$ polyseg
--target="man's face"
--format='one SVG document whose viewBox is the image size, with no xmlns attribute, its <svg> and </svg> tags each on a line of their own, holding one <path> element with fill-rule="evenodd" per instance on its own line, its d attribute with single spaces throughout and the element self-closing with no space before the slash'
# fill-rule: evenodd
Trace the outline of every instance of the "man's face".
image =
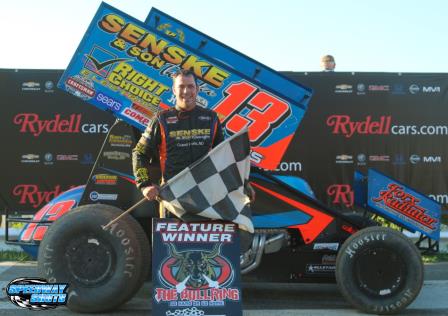
<svg viewBox="0 0 448 316">
<path fill-rule="evenodd" d="M 334 70 L 335 68 L 335 62 L 329 59 L 323 59 L 321 62 L 321 66 L 323 70 Z"/>
<path fill-rule="evenodd" d="M 191 76 L 178 75 L 174 80 L 172 89 L 174 94 L 176 98 L 176 107 L 181 110 L 189 110 L 193 109 L 196 105 L 196 99 L 198 91 L 198 88 L 195 83 L 194 77 L 190 75 Z"/>
</svg>

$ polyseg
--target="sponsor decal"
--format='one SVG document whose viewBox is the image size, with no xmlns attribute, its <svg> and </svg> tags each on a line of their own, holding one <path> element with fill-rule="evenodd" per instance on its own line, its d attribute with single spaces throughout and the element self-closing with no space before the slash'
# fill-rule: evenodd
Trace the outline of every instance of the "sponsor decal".
<svg viewBox="0 0 448 316">
<path fill-rule="evenodd" d="M 336 265 L 334 264 L 307 264 L 306 267 L 306 273 L 309 274 L 330 274 L 334 273 L 336 269 Z"/>
<path fill-rule="evenodd" d="M 406 94 L 405 88 L 404 84 L 400 83 L 395 83 L 397 84 L 393 84 L 391 90 L 391 94 L 398 95 L 402 95 Z"/>
<path fill-rule="evenodd" d="M 53 93 L 54 91 L 54 85 L 53 81 L 47 80 L 44 84 L 45 89 L 44 90 L 45 93 Z"/>
<path fill-rule="evenodd" d="M 315 243 L 313 246 L 313 250 L 328 250 L 337 251 L 339 247 L 339 243 Z"/>
<path fill-rule="evenodd" d="M 94 88 L 94 85 L 92 80 L 86 78 L 79 75 L 75 75 L 66 79 L 65 86 L 66 90 L 70 93 L 86 101 L 89 100 L 95 96 L 96 92 Z"/>
<path fill-rule="evenodd" d="M 328 117 L 326 122 L 327 126 L 332 127 L 332 134 L 342 134 L 347 138 L 351 138 L 354 134 L 365 135 L 389 135 L 390 131 L 392 116 L 382 116 L 377 120 L 373 120 L 371 115 L 368 115 L 365 120 L 359 121 L 352 121 L 350 115 L 332 115 Z"/>
<path fill-rule="evenodd" d="M 417 164 L 421 161 L 421 157 L 420 156 L 416 154 L 412 154 L 409 158 L 410 163 L 413 164 Z"/>
<path fill-rule="evenodd" d="M 121 113 L 126 117 L 127 117 L 133 121 L 137 122 L 143 125 L 147 125 L 150 121 L 150 119 L 141 113 L 138 112 L 131 109 L 132 108 L 127 108 Z"/>
<path fill-rule="evenodd" d="M 34 154 L 25 154 L 21 156 L 21 163 L 39 163 L 40 161 L 40 155 Z"/>
<path fill-rule="evenodd" d="M 354 156 L 345 154 L 341 154 L 336 156 L 336 161 L 334 161 L 338 164 L 349 164 L 353 163 L 353 157 Z"/>
<path fill-rule="evenodd" d="M 115 151 L 106 151 L 108 152 L 103 152 L 103 157 L 105 157 L 110 160 L 124 160 L 130 158 L 130 154 L 125 152 Z"/>
<path fill-rule="evenodd" d="M 334 92 L 339 94 L 348 93 L 352 93 L 353 91 L 353 86 L 349 84 L 340 84 L 335 86 Z"/>
<path fill-rule="evenodd" d="M 84 153 L 80 161 L 81 164 L 88 165 L 93 164 L 94 162 L 93 154 L 91 153 Z"/>
<path fill-rule="evenodd" d="M 337 255 L 335 254 L 326 254 L 322 256 L 322 264 L 334 264 L 336 263 Z"/>
<path fill-rule="evenodd" d="M 93 201 L 113 201 L 117 200 L 118 196 L 118 194 L 103 193 L 99 193 L 96 191 L 92 191 L 89 195 L 90 200 Z"/>
<path fill-rule="evenodd" d="M 389 162 L 390 160 L 390 156 L 388 155 L 370 155 L 369 157 L 369 161 L 376 162 Z"/>
<path fill-rule="evenodd" d="M 198 120 L 205 121 L 210 121 L 211 119 L 211 117 L 209 116 L 198 116 Z"/>
<path fill-rule="evenodd" d="M 178 40 L 183 43 L 185 42 L 185 34 L 182 29 L 178 28 L 175 29 L 170 23 L 164 23 L 157 26 L 157 30 L 161 31 L 167 35 Z"/>
<path fill-rule="evenodd" d="M 369 85 L 368 87 L 368 91 L 373 92 L 386 92 L 390 91 L 390 86 L 388 85 Z"/>
<path fill-rule="evenodd" d="M 113 64 L 130 60 L 127 58 L 119 58 L 114 54 L 100 47 L 95 45 L 91 50 L 90 54 L 85 54 L 85 59 L 84 68 L 85 68 L 105 78 L 106 78 L 110 71 Z"/>
<path fill-rule="evenodd" d="M 118 101 L 111 97 L 107 95 L 102 92 L 99 92 L 95 98 L 100 104 L 105 105 L 111 110 L 114 111 L 120 111 L 122 106 L 122 104 Z"/>
<path fill-rule="evenodd" d="M 52 153 L 46 153 L 44 156 L 44 165 L 53 165 L 54 163 L 54 157 Z"/>
<path fill-rule="evenodd" d="M 387 186 L 387 190 L 380 190 L 377 197 L 372 198 L 372 201 L 385 206 L 387 208 L 405 216 L 410 219 L 432 230 L 436 229 L 436 227 L 438 220 L 427 213 L 428 210 L 419 205 L 420 199 L 409 193 L 405 192 L 404 188 L 398 184 L 394 183 L 389 183 Z"/>
<path fill-rule="evenodd" d="M 395 165 L 403 165 L 407 164 L 406 160 L 403 154 L 395 154 L 394 157 L 392 164 Z"/>
<path fill-rule="evenodd" d="M 411 84 L 409 87 L 409 92 L 412 94 L 416 94 L 420 92 L 420 88 L 419 86 L 415 84 Z"/>
<path fill-rule="evenodd" d="M 326 191 L 328 196 L 332 197 L 332 204 L 343 205 L 349 208 L 353 206 L 354 204 L 354 192 L 349 184 L 333 184 L 329 186 L 328 186 Z"/>
<path fill-rule="evenodd" d="M 23 82 L 21 88 L 22 91 L 40 91 L 40 83 L 31 81 L 27 82 Z"/>
<path fill-rule="evenodd" d="M 131 107 L 137 111 L 150 118 L 154 117 L 155 115 L 153 111 L 148 107 L 144 105 L 136 104 L 138 103 L 133 103 Z"/>
<path fill-rule="evenodd" d="M 423 158 L 423 162 L 426 163 L 442 163 L 442 157 L 440 156 L 424 156 Z"/>
<path fill-rule="evenodd" d="M 439 86 L 423 86 L 422 88 L 422 92 L 425 93 L 440 93 L 441 91 L 441 87 Z"/>
<path fill-rule="evenodd" d="M 168 125 L 169 124 L 174 124 L 178 122 L 178 117 L 176 116 L 170 116 L 172 117 L 167 117 L 166 121 Z"/>
<path fill-rule="evenodd" d="M 366 92 L 366 88 L 365 84 L 361 83 L 358 83 L 357 86 L 357 95 L 363 95 L 367 94 L 364 92 Z"/>
<path fill-rule="evenodd" d="M 416 154 L 412 154 L 409 158 L 409 160 L 411 163 L 412 164 L 417 164 L 421 162 L 424 163 L 442 163 L 442 157 L 440 156 L 421 156 Z"/>
<path fill-rule="evenodd" d="M 124 147 L 128 148 L 132 146 L 133 143 L 131 135 L 116 135 L 110 134 L 108 139 L 109 143 L 112 147 Z"/>
<path fill-rule="evenodd" d="M 364 153 L 361 153 L 357 155 L 357 164 L 358 166 L 362 166 L 366 165 L 367 157 Z"/>
<path fill-rule="evenodd" d="M 109 124 L 82 123 L 82 114 L 71 114 L 64 118 L 61 114 L 55 114 L 54 118 L 46 120 L 41 118 L 39 114 L 35 113 L 18 113 L 13 119 L 13 123 L 20 127 L 20 133 L 30 133 L 36 137 L 44 133 L 81 133 L 88 134 L 107 133 L 109 130 Z"/>
<path fill-rule="evenodd" d="M 116 185 L 118 180 L 118 176 L 114 175 L 106 174 L 97 174 L 93 176 L 92 175 L 92 179 L 95 185 Z"/>
<path fill-rule="evenodd" d="M 53 309 L 61 305 L 66 305 L 67 299 L 67 290 L 69 286 L 68 283 L 49 283 L 46 279 L 38 278 L 18 278 L 11 281 L 6 288 L 6 293 L 12 303 L 18 307 L 33 310 L 42 310 Z"/>
<path fill-rule="evenodd" d="M 63 191 L 61 185 L 55 185 L 53 189 L 48 191 L 41 190 L 38 185 L 32 184 L 19 184 L 14 187 L 12 191 L 12 195 L 18 198 L 19 204 L 24 205 L 28 204 L 35 208 L 47 203 L 61 194 L 62 192 L 75 186 L 75 185 L 70 186 Z"/>
<path fill-rule="evenodd" d="M 77 161 L 78 159 L 78 155 L 74 154 L 59 154 L 56 156 L 56 160 L 59 161 Z"/>
</svg>

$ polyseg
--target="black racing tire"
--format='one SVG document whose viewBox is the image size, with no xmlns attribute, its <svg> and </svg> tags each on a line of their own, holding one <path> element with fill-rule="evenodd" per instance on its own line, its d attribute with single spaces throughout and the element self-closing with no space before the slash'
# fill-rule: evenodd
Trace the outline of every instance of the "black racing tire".
<svg viewBox="0 0 448 316">
<path fill-rule="evenodd" d="M 420 291 L 423 283 L 423 265 L 420 253 L 415 245 L 405 236 L 401 233 L 386 227 L 368 227 L 357 232 L 344 242 L 338 254 L 336 262 L 336 280 L 339 288 L 345 299 L 358 309 L 368 313 L 385 315 L 397 313 L 404 309 L 416 298 Z"/>
<path fill-rule="evenodd" d="M 88 313 L 103 312 L 113 310 L 130 299 L 139 289 L 150 271 L 151 257 L 149 242 L 143 230 L 134 218 L 129 215 L 124 217 L 105 230 L 101 227 L 122 213 L 122 210 L 110 205 L 94 204 L 79 207 L 64 215 L 49 227 L 39 248 L 38 259 L 38 268 L 40 275 L 49 282 L 69 283 L 67 306 L 72 311 Z"/>
</svg>

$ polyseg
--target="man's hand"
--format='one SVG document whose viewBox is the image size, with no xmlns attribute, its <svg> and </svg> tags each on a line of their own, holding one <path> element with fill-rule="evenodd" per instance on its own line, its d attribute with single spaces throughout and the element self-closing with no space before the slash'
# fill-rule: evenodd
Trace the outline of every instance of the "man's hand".
<svg viewBox="0 0 448 316">
<path fill-rule="evenodd" d="M 245 187 L 246 194 L 249 196 L 250 202 L 252 205 L 255 201 L 256 195 L 255 191 L 248 181 Z"/>
<path fill-rule="evenodd" d="M 153 200 L 158 196 L 159 192 L 159 187 L 155 185 L 151 185 L 153 186 L 148 186 L 141 189 L 142 193 L 149 201 Z"/>
</svg>

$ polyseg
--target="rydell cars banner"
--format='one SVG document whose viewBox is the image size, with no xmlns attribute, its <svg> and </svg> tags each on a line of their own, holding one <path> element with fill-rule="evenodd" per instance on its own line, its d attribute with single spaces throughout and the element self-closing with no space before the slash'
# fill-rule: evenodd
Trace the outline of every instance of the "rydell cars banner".
<svg viewBox="0 0 448 316">
<path fill-rule="evenodd" d="M 232 67 L 230 57 L 222 58 L 218 55 L 209 56 L 206 49 L 198 50 L 187 45 L 188 38 L 171 37 L 166 31 L 153 28 L 106 4 L 102 3 L 70 63 L 57 86 L 101 109 L 111 113 L 143 131 L 149 121 L 158 111 L 175 105 L 175 98 L 171 90 L 171 76 L 177 69 L 188 69 L 193 71 L 199 80 L 198 106 L 214 109 L 218 114 L 228 137 L 248 125 L 252 151 L 252 163 L 266 169 L 275 169 L 289 145 L 306 110 L 312 91 L 282 76 L 274 71 L 227 47 L 221 50 L 211 50 L 209 54 L 234 54 L 236 66 Z M 248 73 L 249 66 L 241 67 L 245 60 L 254 69 L 253 73 Z M 271 82 L 275 82 L 275 88 L 271 87 Z M 240 67 L 245 73 L 237 71 Z M 289 87 L 282 90 L 278 87 Z"/>
</svg>

